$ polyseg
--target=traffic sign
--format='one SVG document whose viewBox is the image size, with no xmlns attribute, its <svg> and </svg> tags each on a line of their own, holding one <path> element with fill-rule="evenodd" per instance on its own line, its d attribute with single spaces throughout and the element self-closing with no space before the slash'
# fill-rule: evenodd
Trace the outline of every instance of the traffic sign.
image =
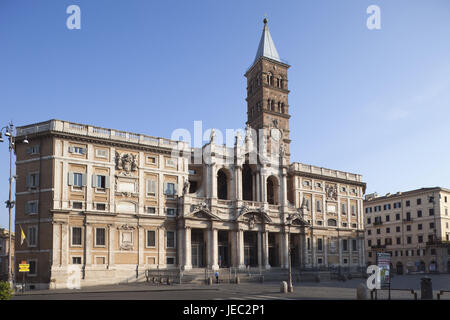
<svg viewBox="0 0 450 320">
<path fill-rule="evenodd" d="M 27 272 L 31 271 L 29 269 L 29 264 L 19 264 L 19 272 Z"/>
</svg>

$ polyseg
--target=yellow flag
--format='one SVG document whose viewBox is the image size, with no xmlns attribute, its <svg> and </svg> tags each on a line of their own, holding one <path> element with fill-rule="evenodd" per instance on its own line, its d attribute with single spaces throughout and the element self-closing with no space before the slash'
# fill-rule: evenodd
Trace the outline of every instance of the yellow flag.
<svg viewBox="0 0 450 320">
<path fill-rule="evenodd" d="M 21 233 L 21 246 L 26 238 L 25 234 L 22 229 L 20 225 Z"/>
</svg>

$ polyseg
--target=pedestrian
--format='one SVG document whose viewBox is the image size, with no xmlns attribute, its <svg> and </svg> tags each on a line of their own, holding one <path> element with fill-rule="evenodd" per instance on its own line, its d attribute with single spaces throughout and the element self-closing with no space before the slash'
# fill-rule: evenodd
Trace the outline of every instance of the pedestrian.
<svg viewBox="0 0 450 320">
<path fill-rule="evenodd" d="M 215 273 L 216 281 L 216 283 L 219 283 L 219 273 L 217 270 Z"/>
</svg>

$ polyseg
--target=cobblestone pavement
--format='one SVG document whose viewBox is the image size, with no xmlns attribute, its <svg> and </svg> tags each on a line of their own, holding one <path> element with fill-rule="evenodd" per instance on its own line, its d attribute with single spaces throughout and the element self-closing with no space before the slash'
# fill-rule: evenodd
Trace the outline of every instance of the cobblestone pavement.
<svg viewBox="0 0 450 320">
<path fill-rule="evenodd" d="M 299 283 L 294 283 L 294 292 L 286 294 L 280 293 L 280 283 L 243 283 L 239 285 L 233 284 L 193 285 L 186 284 L 182 285 L 152 285 L 141 283 L 84 288 L 79 290 L 50 290 L 30 291 L 14 296 L 14 300 L 96 300 L 101 299 L 114 300 L 118 299 L 131 300 L 279 300 L 320 299 L 347 300 L 356 298 L 356 288 L 358 284 L 365 283 L 365 279 L 358 278 L 346 281 L 332 281 L 316 283 L 309 282 Z M 417 294 L 417 298 L 420 299 L 420 279 L 425 275 L 407 275 L 403 276 L 395 276 L 392 280 L 392 288 L 405 290 L 391 290 L 391 299 L 406 299 L 410 300 L 414 297 L 409 290 L 413 289 Z M 450 274 L 429 276 L 432 279 L 435 299 L 439 290 L 450 290 Z M 383 290 L 378 292 L 378 299 L 387 299 L 387 291 Z M 450 293 L 445 293 L 440 299 L 445 300 L 450 299 Z"/>
</svg>

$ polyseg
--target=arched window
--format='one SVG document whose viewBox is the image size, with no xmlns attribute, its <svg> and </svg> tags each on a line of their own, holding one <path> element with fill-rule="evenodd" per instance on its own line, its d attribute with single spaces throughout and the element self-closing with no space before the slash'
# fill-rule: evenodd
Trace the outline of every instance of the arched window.
<svg viewBox="0 0 450 320">
<path fill-rule="evenodd" d="M 280 112 L 284 114 L 285 113 L 284 104 L 285 103 L 281 103 L 281 111 Z"/>
<path fill-rule="evenodd" d="M 281 108 L 282 103 L 280 102 L 278 102 L 278 112 L 281 113 L 282 111 L 282 106 Z"/>
<path fill-rule="evenodd" d="M 218 199 L 227 200 L 228 200 L 228 179 L 226 174 L 223 169 L 220 169 L 217 174 L 217 195 Z"/>
</svg>

